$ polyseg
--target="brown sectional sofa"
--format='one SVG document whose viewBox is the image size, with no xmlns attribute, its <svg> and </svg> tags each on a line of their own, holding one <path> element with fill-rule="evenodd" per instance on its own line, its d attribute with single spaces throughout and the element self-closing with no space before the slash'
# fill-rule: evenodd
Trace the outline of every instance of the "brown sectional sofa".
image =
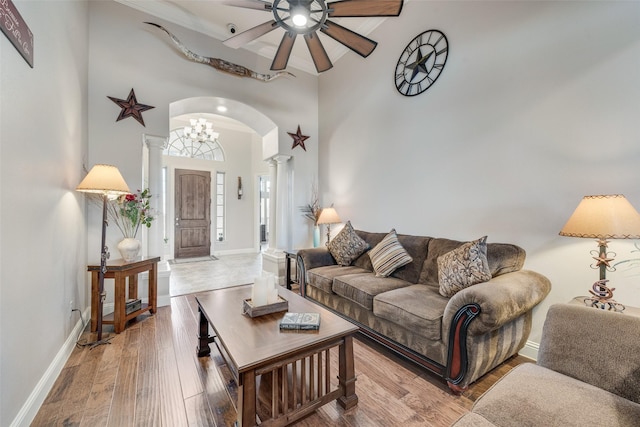
<svg viewBox="0 0 640 427">
<path fill-rule="evenodd" d="M 300 249 L 297 256 L 301 293 L 307 298 L 315 301 L 358 324 L 362 332 L 397 352 L 444 378 L 454 392 L 460 392 L 481 376 L 519 351 L 525 344 L 531 328 L 532 310 L 549 292 L 551 285 L 547 278 L 533 271 L 522 270 L 525 254 L 524 249 L 512 244 L 491 243 L 487 244 L 487 259 L 492 278 L 487 282 L 477 284 L 462 290 L 449 299 L 439 294 L 437 258 L 466 242 L 423 236 L 398 235 L 398 240 L 413 259 L 411 263 L 399 268 L 388 277 L 376 277 L 367 251 L 347 266 L 339 266 L 327 248 Z M 357 230 L 357 234 L 373 248 L 383 239 L 386 233 L 373 233 Z"/>
<path fill-rule="evenodd" d="M 517 366 L 496 383 L 475 402 L 471 412 L 465 415 L 455 423 L 455 427 L 506 426 L 569 426 L 584 427 L 617 426 L 634 427 L 640 425 L 640 341 L 637 336 L 640 329 L 640 318 L 637 314 L 618 313 L 601 310 L 579 304 L 557 304 L 550 307 L 546 318 L 536 364 L 528 363 Z"/>
</svg>

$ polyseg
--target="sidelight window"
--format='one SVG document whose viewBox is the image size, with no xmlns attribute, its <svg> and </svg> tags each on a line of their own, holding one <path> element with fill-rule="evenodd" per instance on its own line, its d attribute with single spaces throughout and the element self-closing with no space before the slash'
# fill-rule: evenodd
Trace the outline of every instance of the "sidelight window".
<svg viewBox="0 0 640 427">
<path fill-rule="evenodd" d="M 216 240 L 220 242 L 225 241 L 225 172 L 216 172 L 216 201 L 215 205 L 216 217 Z"/>
</svg>

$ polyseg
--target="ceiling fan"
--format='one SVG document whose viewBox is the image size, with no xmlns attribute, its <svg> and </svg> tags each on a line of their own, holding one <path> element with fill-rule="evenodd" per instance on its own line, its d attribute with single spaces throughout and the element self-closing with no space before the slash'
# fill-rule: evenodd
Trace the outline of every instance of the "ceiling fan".
<svg viewBox="0 0 640 427">
<path fill-rule="evenodd" d="M 303 35 L 317 71 L 322 72 L 332 68 L 332 64 L 318 36 L 317 31 L 324 33 L 363 57 L 367 57 L 378 46 L 376 42 L 329 20 L 328 18 L 351 17 L 372 17 L 399 16 L 403 5 L 403 0 L 344 0 L 329 2 L 322 0 L 275 0 L 271 2 L 264 0 L 226 0 L 224 4 L 273 13 L 273 19 L 238 34 L 224 41 L 225 46 L 238 48 L 278 28 L 283 28 L 285 33 L 277 50 L 271 66 L 271 70 L 285 70 L 297 35 Z"/>
</svg>

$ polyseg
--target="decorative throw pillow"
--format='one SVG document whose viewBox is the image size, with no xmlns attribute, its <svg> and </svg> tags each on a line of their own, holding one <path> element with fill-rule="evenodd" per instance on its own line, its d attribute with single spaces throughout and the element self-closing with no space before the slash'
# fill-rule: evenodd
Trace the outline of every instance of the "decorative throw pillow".
<svg viewBox="0 0 640 427">
<path fill-rule="evenodd" d="M 455 249 L 438 257 L 437 261 L 438 267 L 439 292 L 442 296 L 451 297 L 463 289 L 470 286 L 487 281 L 491 279 L 491 275 L 487 259 L 487 247 L 486 243 L 487 235 L 477 240 L 466 243 Z"/>
<path fill-rule="evenodd" d="M 357 235 L 349 220 L 345 226 L 330 242 L 327 249 L 336 260 L 339 265 L 344 266 L 350 265 L 350 264 L 369 248 L 369 244 Z"/>
<path fill-rule="evenodd" d="M 387 277 L 397 269 L 413 261 L 413 259 L 400 243 L 394 228 L 368 253 L 374 269 L 376 277 Z"/>
</svg>

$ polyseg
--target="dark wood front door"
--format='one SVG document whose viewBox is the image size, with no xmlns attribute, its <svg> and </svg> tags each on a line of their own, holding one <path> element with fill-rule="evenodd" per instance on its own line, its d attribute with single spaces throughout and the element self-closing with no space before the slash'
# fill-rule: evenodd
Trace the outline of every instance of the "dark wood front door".
<svg viewBox="0 0 640 427">
<path fill-rule="evenodd" d="M 206 256 L 210 255 L 210 187 L 211 181 L 210 172 L 193 170 L 175 169 L 175 250 L 174 257 L 178 258 Z"/>
</svg>

